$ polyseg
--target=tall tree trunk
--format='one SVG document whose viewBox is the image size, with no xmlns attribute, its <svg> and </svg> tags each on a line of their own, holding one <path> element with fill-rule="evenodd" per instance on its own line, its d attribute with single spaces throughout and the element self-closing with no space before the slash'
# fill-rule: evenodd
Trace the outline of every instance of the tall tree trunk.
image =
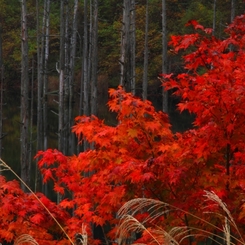
<svg viewBox="0 0 245 245">
<path fill-rule="evenodd" d="M 84 0 L 84 28 L 83 47 L 83 112 L 85 115 L 89 115 L 89 83 L 88 76 L 89 78 L 88 69 L 88 19 L 87 17 L 88 13 L 88 9 L 87 0 Z"/>
<path fill-rule="evenodd" d="M 215 36 L 216 26 L 216 0 L 214 0 L 213 5 L 213 33 L 212 31 L 213 36 Z"/>
<path fill-rule="evenodd" d="M 131 25 L 130 16 L 131 16 L 130 12 L 131 4 L 131 0 L 124 0 L 123 7 L 123 21 L 122 25 L 121 42 L 121 57 L 120 61 L 121 67 L 121 73 L 120 84 L 125 90 L 130 92 L 131 90 L 131 78 L 130 73 L 131 75 L 130 58 L 130 23 Z"/>
<path fill-rule="evenodd" d="M 166 0 L 162 0 L 162 74 L 167 73 L 167 31 L 166 14 Z M 163 85 L 162 94 L 162 108 L 163 112 L 168 113 L 168 94 Z"/>
<path fill-rule="evenodd" d="M 89 71 L 89 54 L 88 35 L 88 7 L 87 0 L 84 0 L 84 28 L 83 47 L 83 91 L 83 114 L 85 115 L 89 115 Z M 84 141 L 84 150 L 87 150 L 89 146 L 88 142 L 86 141 Z"/>
<path fill-rule="evenodd" d="M 50 0 L 44 0 L 46 1 L 45 20 L 45 36 L 44 55 L 44 67 L 43 72 L 44 70 L 43 79 L 43 148 L 45 151 L 48 147 L 47 142 L 48 141 L 47 136 L 47 126 L 48 128 L 47 120 L 47 116 L 48 112 L 47 107 L 47 102 L 48 82 L 48 69 L 49 51 L 49 41 L 50 21 Z"/>
<path fill-rule="evenodd" d="M 39 14 L 40 16 L 39 10 L 40 6 L 39 5 L 39 0 L 36 0 L 37 25 L 37 86 L 37 150 L 47 150 L 47 66 L 49 50 L 49 20 L 50 4 L 50 0 L 44 0 L 43 5 L 43 14 L 41 31 L 40 32 Z M 36 192 L 41 190 L 41 177 L 38 168 L 36 164 L 36 169 L 35 188 Z M 45 192 L 46 186 L 45 184 L 42 191 Z"/>
<path fill-rule="evenodd" d="M 146 4 L 145 21 L 145 35 L 144 52 L 144 60 L 143 77 L 143 91 L 142 96 L 143 100 L 145 100 L 147 99 L 147 95 L 148 79 L 148 21 L 149 23 L 148 16 L 148 0 L 146 0 Z"/>
<path fill-rule="evenodd" d="M 63 135 L 63 152 L 66 156 L 68 154 L 69 134 L 70 134 L 69 121 L 70 123 L 69 114 L 69 102 L 70 92 L 69 94 L 70 84 L 69 86 L 70 81 L 69 76 L 67 76 L 70 72 L 70 52 L 69 31 L 69 24 L 70 26 L 68 15 L 69 17 L 69 11 L 68 2 L 65 2 L 65 13 L 63 16 L 64 20 L 65 18 L 64 37 L 64 48 L 65 46 L 64 53 L 64 68 L 65 66 L 64 75 L 64 110 L 63 114 L 64 118 L 63 124 L 64 122 Z"/>
<path fill-rule="evenodd" d="M 28 94 L 29 90 L 28 65 L 28 46 L 27 23 L 27 13 L 26 0 L 22 0 L 21 3 L 21 140 L 21 160 L 20 158 L 21 166 L 21 177 L 24 182 L 28 185 L 30 185 L 30 175 L 29 171 L 30 167 L 29 156 L 30 152 L 29 151 L 29 105 Z M 23 184 L 21 188 L 24 188 Z"/>
<path fill-rule="evenodd" d="M 0 80 L 1 84 L 0 91 L 0 158 L 2 158 L 2 140 L 4 136 L 3 133 L 3 102 L 4 80 L 4 68 L 3 63 L 2 46 L 2 27 L 0 24 Z"/>
<path fill-rule="evenodd" d="M 131 0 L 130 15 L 130 52 L 130 69 L 131 67 L 130 82 L 131 90 L 132 94 L 135 94 L 135 81 L 136 77 L 135 70 L 135 58 L 136 40 L 136 36 L 135 31 L 136 33 L 135 18 L 136 20 L 135 15 L 136 11 L 135 10 L 135 0 Z"/>
<path fill-rule="evenodd" d="M 92 65 L 91 84 L 91 114 L 93 115 L 97 115 L 97 77 L 98 55 L 98 0 L 94 0 L 93 3 L 93 19 L 92 38 Z"/>
<path fill-rule="evenodd" d="M 235 14 L 236 10 L 235 12 L 236 8 L 236 0 L 231 0 L 231 21 L 232 23 L 235 17 Z"/>
<path fill-rule="evenodd" d="M 42 75 L 43 81 L 42 102 L 42 123 L 43 121 L 42 130 L 42 141 L 43 139 L 42 146 L 45 151 L 48 147 L 48 137 L 47 132 L 48 124 L 47 120 L 48 116 L 48 103 L 47 99 L 48 85 L 48 69 L 49 49 L 49 44 L 50 14 L 50 0 L 45 0 L 44 17 L 44 18 L 43 22 L 45 27 L 43 31 L 43 35 L 45 35 L 44 43 L 44 48 L 43 53 L 44 51 L 43 77 Z M 47 195 L 48 192 L 47 188 L 47 184 L 43 184 L 42 187 L 42 191 Z"/>
<path fill-rule="evenodd" d="M 32 162 L 33 140 L 33 127 L 34 109 L 34 78 L 35 72 L 34 63 L 34 55 L 32 58 L 31 75 L 31 86 L 30 91 L 31 89 L 30 108 L 30 124 L 29 129 L 30 127 L 29 134 L 29 153 L 29 164 L 30 162 L 29 171 L 29 175 L 32 171 Z"/>
<path fill-rule="evenodd" d="M 123 5 L 123 18 L 122 22 L 121 41 L 121 56 L 119 61 L 120 63 L 121 72 L 120 77 L 120 84 L 126 91 L 130 92 L 135 93 L 135 0 L 124 0 Z"/>
<path fill-rule="evenodd" d="M 63 152 L 64 144 L 63 140 L 64 126 L 64 74 L 65 66 L 64 68 L 65 58 L 65 51 L 64 53 L 65 45 L 65 35 L 64 31 L 65 27 L 64 14 L 64 0 L 60 0 L 60 49 L 59 68 L 59 108 L 58 119 L 59 117 L 58 124 L 58 149 Z"/>
<path fill-rule="evenodd" d="M 43 143 L 42 134 L 43 123 L 42 110 L 42 87 L 43 89 L 42 82 L 42 61 L 41 54 L 43 49 L 42 48 L 42 42 L 40 46 L 40 41 L 44 38 L 40 38 L 39 17 L 39 0 L 36 0 L 36 10 L 37 20 L 36 25 L 37 37 L 36 42 L 37 40 L 37 147 L 37 151 L 42 149 L 42 141 Z M 38 158 L 36 162 L 35 177 L 35 192 L 40 191 L 41 189 L 41 176 L 39 171 L 37 161 L 38 163 Z"/>
<path fill-rule="evenodd" d="M 78 4 L 78 0 L 74 0 L 73 20 L 72 28 L 72 32 L 70 48 L 71 49 L 70 54 L 69 74 L 69 127 L 68 125 L 69 131 L 69 144 L 68 148 L 69 150 L 69 154 L 71 155 L 75 153 L 75 139 L 74 134 L 70 132 L 70 130 L 73 124 L 73 119 L 74 115 L 73 115 L 74 95 L 74 80 L 75 60 L 76 51 L 77 39 L 77 16 Z"/>
</svg>

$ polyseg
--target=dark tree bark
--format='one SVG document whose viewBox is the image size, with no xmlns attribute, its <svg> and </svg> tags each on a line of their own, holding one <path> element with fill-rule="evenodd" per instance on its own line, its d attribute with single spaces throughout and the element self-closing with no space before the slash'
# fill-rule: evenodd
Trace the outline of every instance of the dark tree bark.
<svg viewBox="0 0 245 245">
<path fill-rule="evenodd" d="M 37 25 L 37 147 L 36 151 L 42 150 L 46 150 L 48 146 L 47 145 L 47 124 L 48 126 L 47 117 L 47 76 L 48 76 L 47 72 L 47 68 L 49 53 L 49 25 L 50 19 L 49 15 L 50 9 L 50 0 L 44 0 L 43 5 L 43 12 L 42 25 L 40 30 L 39 15 L 40 17 L 39 8 L 40 8 L 39 4 L 39 0 L 36 0 Z M 35 172 L 36 173 L 35 182 L 35 190 L 40 191 L 42 187 L 46 187 L 42 185 L 41 180 L 41 176 L 38 169 L 37 164 Z M 44 193 L 47 190 L 43 190 Z"/>
<path fill-rule="evenodd" d="M 73 17 L 72 30 L 72 34 L 70 39 L 71 41 L 70 45 L 70 49 L 69 70 L 69 109 L 68 107 L 69 113 L 69 117 L 68 128 L 69 132 L 68 139 L 69 139 L 68 146 L 68 154 L 70 154 L 71 155 L 75 153 L 75 137 L 73 133 L 71 133 L 71 128 L 73 124 L 74 116 L 73 110 L 74 100 L 74 81 L 75 61 L 76 52 L 77 40 L 77 16 L 78 4 L 78 0 L 74 0 Z"/>
<path fill-rule="evenodd" d="M 29 88 L 28 65 L 28 45 L 27 22 L 27 13 L 26 0 L 22 0 L 21 3 L 21 136 L 20 140 L 21 146 L 21 177 L 24 182 L 28 185 L 30 185 L 30 170 L 29 153 L 30 155 L 29 146 L 29 101 L 28 96 Z M 24 186 L 21 187 L 24 188 Z"/>
<path fill-rule="evenodd" d="M 216 28 L 216 0 L 214 0 L 213 5 L 213 36 L 215 36 Z"/>
<path fill-rule="evenodd" d="M 90 92 L 89 79 L 89 50 L 91 50 L 91 48 L 88 42 L 89 41 L 88 36 L 88 4 L 87 0 L 84 0 L 84 20 L 83 47 L 83 72 L 82 76 L 83 80 L 82 82 L 83 88 L 83 97 L 82 95 L 83 101 L 83 114 L 85 115 L 89 115 L 89 96 Z M 85 139 L 83 146 L 84 150 L 87 150 L 89 146 L 88 142 Z"/>
<path fill-rule="evenodd" d="M 130 65 L 131 71 L 130 78 L 130 82 L 131 90 L 132 94 L 135 94 L 135 80 L 136 76 L 135 71 L 135 59 L 136 53 L 135 55 L 136 45 L 136 28 L 135 21 L 136 17 L 135 4 L 135 0 L 131 0 L 130 17 L 130 54 L 131 58 Z"/>
<path fill-rule="evenodd" d="M 143 77 L 143 91 L 142 96 L 143 100 L 145 100 L 147 99 L 147 95 L 148 79 L 148 21 L 149 23 L 148 16 L 148 0 L 146 0 L 146 5 L 145 22 L 145 35 L 144 52 L 144 60 Z"/>
<path fill-rule="evenodd" d="M 91 77 L 91 114 L 93 115 L 97 115 L 97 79 L 98 55 L 98 0 L 94 0 L 93 3 L 93 12 L 92 39 L 92 58 Z"/>
<path fill-rule="evenodd" d="M 59 71 L 58 69 L 59 75 L 59 99 L 58 126 L 58 149 L 63 152 L 64 146 L 64 140 L 63 142 L 64 136 L 63 138 L 64 130 L 64 83 L 65 63 L 65 35 L 64 31 L 65 29 L 64 10 L 64 0 L 61 0 L 60 3 L 60 50 L 59 67 Z"/>
<path fill-rule="evenodd" d="M 131 86 L 134 86 L 132 81 L 134 77 L 132 73 L 132 66 L 134 66 L 134 64 L 132 64 L 132 53 L 134 48 L 132 43 L 134 40 L 134 32 L 135 30 L 132 31 L 132 17 L 134 17 L 134 14 L 131 14 L 131 11 L 135 11 L 132 6 L 134 2 L 135 1 L 128 0 L 124 0 L 123 7 L 123 16 L 121 38 L 121 54 L 120 63 L 121 71 L 120 84 L 126 91 L 131 92 L 132 92 L 133 87 Z"/>
<path fill-rule="evenodd" d="M 89 56 L 88 33 L 88 7 L 87 0 L 84 0 L 84 27 L 83 46 L 83 114 L 88 115 L 89 115 L 89 80 L 88 65 Z"/>
<path fill-rule="evenodd" d="M 43 98 L 42 89 L 43 88 L 42 81 L 42 71 L 43 67 L 42 60 L 41 56 L 42 57 L 41 53 L 43 52 L 43 42 L 40 41 L 43 40 L 43 37 L 40 38 L 39 18 L 39 0 L 36 0 L 36 9 L 37 21 L 36 25 L 37 33 L 37 149 L 35 150 L 42 150 L 43 134 L 42 132 L 43 128 L 42 106 L 42 96 Z M 41 177 L 40 173 L 38 169 L 37 161 L 36 160 L 35 179 L 35 192 L 41 190 Z"/>
<path fill-rule="evenodd" d="M 48 85 L 48 70 L 49 50 L 49 38 L 50 26 L 50 0 L 45 0 L 46 4 L 46 7 L 44 15 L 45 31 L 44 54 L 44 60 L 43 79 L 43 148 L 45 151 L 48 147 L 47 143 L 48 139 L 47 133 L 48 121 L 47 123 L 48 105 L 47 99 Z"/>
<path fill-rule="evenodd" d="M 236 0 L 231 0 L 231 22 L 234 20 L 235 16 L 236 12 L 235 14 L 236 10 L 235 12 L 236 8 Z"/>
<path fill-rule="evenodd" d="M 4 136 L 3 133 L 3 103 L 4 85 L 4 67 L 3 63 L 2 46 L 2 28 L 0 24 L 0 80 L 1 84 L 0 91 L 0 158 L 2 158 L 2 140 Z"/>
<path fill-rule="evenodd" d="M 166 0 L 162 0 L 162 74 L 167 73 L 167 31 L 166 14 Z M 162 111 L 168 113 L 168 95 L 167 90 L 166 92 L 163 85 L 162 96 Z"/>
</svg>

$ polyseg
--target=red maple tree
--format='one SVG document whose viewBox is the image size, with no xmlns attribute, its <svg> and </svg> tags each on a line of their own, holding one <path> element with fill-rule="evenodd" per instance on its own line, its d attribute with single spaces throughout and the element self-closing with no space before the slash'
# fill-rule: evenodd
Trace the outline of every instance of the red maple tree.
<svg viewBox="0 0 245 245">
<path fill-rule="evenodd" d="M 72 130 L 81 142 L 85 140 L 91 144 L 91 148 L 74 156 L 64 156 L 60 151 L 49 149 L 36 155 L 40 159 L 38 163 L 45 182 L 50 180 L 54 181 L 54 190 L 62 196 L 62 201 L 56 205 L 40 194 L 40 198 L 44 200 L 51 211 L 57 216 L 71 238 L 80 232 L 83 224 L 87 224 L 87 233 L 93 237 L 90 224 L 101 225 L 108 239 L 115 240 L 115 233 L 118 222 L 116 214 L 119 208 L 127 201 L 139 197 L 151 198 L 163 201 L 211 222 L 219 226 L 218 218 L 203 211 L 203 198 L 204 190 L 214 191 L 226 204 L 238 225 L 244 224 L 245 213 L 243 204 L 245 183 L 245 149 L 245 83 L 244 79 L 245 63 L 244 43 L 245 39 L 245 15 L 236 18 L 226 30 L 227 38 L 222 40 L 212 36 L 210 29 L 206 29 L 195 21 L 190 21 L 189 25 L 193 26 L 195 33 L 182 36 L 173 36 L 170 43 L 176 52 L 184 52 L 183 56 L 185 72 L 181 74 L 162 74 L 161 79 L 166 89 L 170 90 L 181 99 L 178 107 L 180 111 L 187 110 L 195 115 L 193 128 L 183 133 L 172 133 L 167 114 L 160 111 L 156 111 L 151 103 L 135 97 L 121 88 L 109 90 L 110 98 L 108 105 L 111 111 L 117 113 L 118 125 L 109 126 L 95 116 L 80 116 L 75 119 L 75 125 Z M 43 242 L 39 236 L 41 231 L 46 239 L 55 240 L 52 229 L 57 230 L 40 205 L 28 194 L 22 192 L 16 182 L 7 182 L 1 177 L 0 188 L 2 206 L 6 207 L 7 212 L 0 211 L 1 226 L 0 235 L 1 240 L 10 241 L 23 232 L 32 233 L 37 240 Z M 200 221 L 185 213 L 176 213 L 154 221 L 164 226 L 175 225 L 198 226 L 214 232 L 214 227 L 207 227 L 207 223 L 200 224 Z M 66 243 L 66 236 L 59 235 L 59 243 Z M 209 205 L 206 210 L 214 212 L 216 208 Z M 21 232 L 17 227 L 26 220 Z M 139 217 L 145 218 L 143 210 Z M 90 244 L 97 242 L 90 240 Z"/>
</svg>

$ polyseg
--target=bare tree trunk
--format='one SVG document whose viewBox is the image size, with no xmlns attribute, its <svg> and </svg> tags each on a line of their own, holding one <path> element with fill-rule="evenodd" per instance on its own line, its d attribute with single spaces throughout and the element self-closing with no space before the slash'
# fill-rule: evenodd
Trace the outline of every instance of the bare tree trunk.
<svg viewBox="0 0 245 245">
<path fill-rule="evenodd" d="M 213 7 L 213 33 L 212 31 L 213 35 L 214 36 L 215 36 L 216 26 L 216 0 L 214 0 Z"/>
<path fill-rule="evenodd" d="M 131 0 L 130 15 L 130 28 L 131 26 L 130 35 L 130 58 L 131 56 L 130 67 L 131 68 L 130 81 L 131 91 L 134 96 L 135 93 L 135 81 L 136 77 L 135 70 L 135 61 L 136 37 L 135 33 L 136 29 L 135 22 L 135 12 L 136 14 L 135 7 L 135 0 Z"/>
<path fill-rule="evenodd" d="M 3 105 L 4 83 L 4 68 L 3 63 L 2 46 L 2 28 L 0 25 L 0 78 L 1 82 L 0 93 L 0 158 L 2 158 L 2 140 L 4 136 L 3 133 Z"/>
<path fill-rule="evenodd" d="M 21 140 L 21 177 L 24 182 L 28 185 L 30 184 L 30 179 L 29 166 L 30 168 L 29 156 L 30 152 L 29 151 L 29 107 L 28 94 L 29 90 L 28 65 L 28 45 L 27 22 L 27 17 L 26 0 L 22 0 L 21 3 L 21 59 Z M 21 187 L 24 189 L 24 186 Z"/>
<path fill-rule="evenodd" d="M 69 29 L 69 20 L 68 16 L 69 16 L 68 2 L 65 2 L 65 13 L 63 16 L 64 20 L 65 18 L 64 35 L 64 48 L 65 46 L 64 53 L 64 68 L 65 66 L 64 75 L 64 110 L 63 114 L 64 118 L 63 120 L 64 125 L 63 130 L 63 148 L 62 152 L 66 155 L 68 154 L 68 147 L 70 130 L 69 125 L 70 120 L 69 117 L 69 100 L 70 92 L 69 94 L 70 84 L 69 86 L 70 81 L 69 76 L 66 75 L 70 73 L 70 54 Z"/>
<path fill-rule="evenodd" d="M 123 9 L 123 23 L 121 37 L 121 60 L 120 58 L 121 72 L 120 85 L 127 91 L 131 91 L 131 79 L 130 72 L 131 74 L 130 61 L 130 16 L 131 0 L 124 0 Z"/>
<path fill-rule="evenodd" d="M 92 39 L 92 65 L 91 84 L 91 114 L 96 115 L 97 113 L 97 78 L 98 56 L 98 0 L 94 0 L 93 15 L 93 20 Z"/>
<path fill-rule="evenodd" d="M 49 50 L 49 20 L 50 4 L 50 0 L 44 0 L 42 25 L 41 32 L 39 28 L 40 24 L 39 23 L 39 0 L 36 0 L 37 25 L 37 85 L 37 142 L 37 150 L 47 150 L 47 66 Z M 35 169 L 36 174 L 35 181 L 35 191 L 41 191 L 41 176 L 38 169 L 37 164 Z M 45 190 L 42 191 L 45 192 Z"/>
<path fill-rule="evenodd" d="M 34 63 L 34 55 L 32 58 L 31 75 L 31 90 L 30 107 L 30 124 L 29 129 L 30 127 L 29 134 L 29 153 L 30 151 L 29 156 L 29 175 L 32 171 L 32 159 L 33 141 L 33 126 L 34 108 L 34 76 L 35 72 Z"/>
<path fill-rule="evenodd" d="M 235 12 L 236 6 L 236 0 L 231 0 L 231 21 L 232 23 L 235 17 L 235 14 L 236 10 Z"/>
<path fill-rule="evenodd" d="M 64 68 L 65 70 L 64 63 L 64 44 L 65 40 L 64 33 L 64 28 L 65 24 L 64 19 L 64 0 L 61 0 L 60 3 L 60 50 L 59 69 L 59 109 L 58 118 L 59 116 L 58 125 L 58 148 L 61 152 L 62 151 L 64 146 L 63 141 L 64 115 Z"/>
<path fill-rule="evenodd" d="M 43 68 L 43 77 L 42 75 L 43 81 L 42 102 L 42 123 L 43 121 L 42 130 L 42 141 L 43 139 L 42 146 L 45 151 L 48 147 L 48 139 L 47 132 L 48 124 L 47 120 L 48 116 L 48 104 L 47 100 L 48 84 L 48 69 L 47 64 L 48 66 L 49 52 L 49 35 L 50 15 L 50 0 L 45 0 L 45 3 L 43 24 L 45 28 L 43 30 L 43 35 L 45 35 L 44 43 L 43 41 L 42 45 L 44 45 L 43 56 L 44 61 Z M 46 183 L 42 185 L 42 191 L 47 195 L 48 190 L 47 189 L 47 185 Z"/>
<path fill-rule="evenodd" d="M 49 41 L 50 21 L 50 0 L 44 0 L 46 1 L 45 20 L 45 37 L 44 56 L 44 63 L 43 86 L 43 148 L 45 151 L 48 147 L 47 142 L 47 126 L 48 128 L 47 121 L 47 116 L 48 112 L 47 107 L 47 102 L 48 82 L 48 69 L 49 49 Z"/>
<path fill-rule="evenodd" d="M 87 0 L 84 0 L 84 29 L 83 48 L 83 112 L 85 115 L 89 115 L 89 88 L 88 71 L 88 22 L 87 17 L 88 13 Z"/>
<path fill-rule="evenodd" d="M 70 48 L 71 50 L 70 54 L 69 75 L 69 127 L 68 125 L 69 130 L 70 130 L 73 124 L 73 117 L 74 93 L 74 79 L 75 59 L 76 52 L 77 36 L 77 14 L 78 4 L 78 0 L 74 0 L 73 22 L 72 27 L 72 32 Z M 69 150 L 69 154 L 71 155 L 75 153 L 75 138 L 73 133 L 69 132 L 69 144 L 68 148 Z"/>
<path fill-rule="evenodd" d="M 143 82 L 143 91 L 142 96 L 143 100 L 145 100 L 147 99 L 147 95 L 148 79 L 148 24 L 149 20 L 148 11 L 148 0 L 146 0 L 146 5 L 145 22 L 145 35 L 144 52 L 144 59 Z"/>
<path fill-rule="evenodd" d="M 162 0 L 162 74 L 167 73 L 167 31 L 166 14 L 166 0 Z M 162 94 L 162 108 L 163 112 L 168 113 L 168 94 L 163 85 Z"/>
<path fill-rule="evenodd" d="M 85 115 L 89 115 L 89 68 L 88 70 L 89 65 L 88 60 L 89 62 L 89 54 L 88 35 L 88 16 L 87 18 L 88 13 L 88 9 L 87 0 L 84 0 L 84 28 L 83 47 L 83 114 Z M 87 150 L 89 146 L 88 142 L 84 141 L 84 150 Z"/>
<path fill-rule="evenodd" d="M 37 37 L 37 84 L 37 147 L 37 151 L 42 149 L 42 141 L 43 143 L 42 136 L 43 121 L 42 112 L 42 86 L 43 88 L 42 81 L 42 60 L 41 55 L 43 48 L 42 49 L 43 44 L 40 45 L 40 40 L 43 40 L 43 38 L 40 39 L 40 35 L 39 30 L 40 32 L 39 25 L 39 0 L 36 0 L 36 9 L 37 21 L 36 25 Z M 41 189 L 41 176 L 37 164 L 38 160 L 36 161 L 35 176 L 35 192 L 40 191 Z M 41 51 L 40 49 L 41 46 Z"/>
<path fill-rule="evenodd" d="M 123 18 L 122 22 L 121 41 L 121 56 L 119 61 L 120 63 L 121 72 L 120 77 L 120 84 L 126 91 L 130 92 L 135 93 L 135 0 L 124 0 L 123 5 Z"/>
</svg>

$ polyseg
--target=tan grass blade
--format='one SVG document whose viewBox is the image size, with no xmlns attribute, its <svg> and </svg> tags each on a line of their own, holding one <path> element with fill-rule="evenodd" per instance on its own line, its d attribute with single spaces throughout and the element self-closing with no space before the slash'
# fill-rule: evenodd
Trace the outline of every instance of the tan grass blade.
<svg viewBox="0 0 245 245">
<path fill-rule="evenodd" d="M 34 245 L 39 245 L 37 241 L 30 235 L 28 234 L 24 234 L 20 236 L 15 239 L 14 245 L 18 245 L 21 244 L 26 243 Z"/>
<path fill-rule="evenodd" d="M 119 225 L 119 229 L 118 235 L 121 240 L 129 233 L 134 231 L 136 232 L 140 230 L 149 230 L 143 225 L 147 222 L 150 221 L 153 227 L 154 225 L 153 221 L 157 218 L 161 216 L 172 211 L 180 211 L 191 216 L 208 225 L 214 228 L 218 231 L 223 233 L 224 237 L 204 230 L 193 227 L 177 227 L 173 228 L 168 232 L 158 228 L 159 227 L 154 227 L 154 232 L 150 235 L 156 240 L 160 237 L 165 239 L 169 239 L 173 244 L 178 245 L 185 239 L 191 236 L 201 236 L 208 237 L 212 240 L 211 235 L 216 235 L 214 236 L 222 241 L 222 240 L 228 245 L 235 244 L 231 242 L 231 239 L 241 244 L 244 244 L 243 238 L 242 238 L 233 218 L 226 206 L 218 196 L 214 192 L 210 192 L 206 191 L 205 196 L 210 200 L 214 202 L 220 206 L 224 210 L 226 215 L 218 214 L 213 214 L 219 216 L 224 220 L 224 224 L 223 229 L 218 227 L 202 218 L 199 217 L 186 211 L 161 201 L 152 199 L 142 198 L 133 199 L 124 204 L 118 211 L 118 216 L 121 221 Z M 147 211 L 150 215 L 141 223 L 133 217 L 136 213 L 140 213 L 143 211 Z M 231 235 L 230 228 L 230 222 L 237 231 L 241 238 L 239 239 Z M 191 234 L 190 231 L 194 232 L 196 231 L 200 233 Z"/>
<path fill-rule="evenodd" d="M 76 240 L 76 244 L 79 245 L 87 245 L 88 241 L 88 238 L 86 229 L 86 225 L 84 224 L 82 224 L 82 233 L 77 233 L 75 236 Z"/>
</svg>

